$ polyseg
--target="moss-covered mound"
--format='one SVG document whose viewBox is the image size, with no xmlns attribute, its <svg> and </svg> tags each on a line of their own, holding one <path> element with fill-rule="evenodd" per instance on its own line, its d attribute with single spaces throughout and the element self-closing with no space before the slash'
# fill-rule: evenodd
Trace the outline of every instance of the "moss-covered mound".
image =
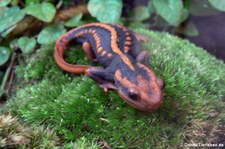
<svg viewBox="0 0 225 149">
<path fill-rule="evenodd" d="M 54 62 L 53 55 L 53 45 L 46 46 L 41 48 L 34 54 L 26 57 L 16 69 L 17 79 L 15 83 L 15 91 L 2 111 L 4 113 L 10 111 L 22 121 L 33 126 L 38 125 L 47 126 L 56 132 L 61 141 L 55 146 L 69 148 L 78 142 L 82 142 L 90 147 L 95 148 L 97 143 L 103 141 L 113 148 L 155 148 L 178 147 L 190 142 L 195 143 L 221 143 L 225 140 L 224 129 L 221 125 L 225 123 L 225 64 L 217 60 L 201 49 L 188 42 L 165 33 L 150 32 L 145 30 L 136 31 L 150 37 L 150 42 L 143 44 L 144 48 L 149 50 L 151 54 L 151 63 L 154 70 L 165 82 L 166 86 L 164 90 L 165 95 L 163 106 L 157 111 L 149 113 L 144 113 L 134 109 L 126 104 L 119 97 L 116 92 L 105 93 L 94 81 L 83 75 L 75 75 L 66 73 L 59 69 Z M 72 50 L 67 53 L 68 57 L 67 61 L 86 64 L 91 64 L 84 55 L 82 50 Z"/>
</svg>

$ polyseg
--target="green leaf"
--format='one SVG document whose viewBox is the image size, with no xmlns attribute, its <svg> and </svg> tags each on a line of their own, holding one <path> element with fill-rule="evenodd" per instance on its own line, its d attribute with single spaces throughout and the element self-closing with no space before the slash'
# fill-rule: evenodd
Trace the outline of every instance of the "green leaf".
<svg viewBox="0 0 225 149">
<path fill-rule="evenodd" d="M 84 14 L 80 13 L 76 15 L 73 17 L 73 18 L 66 22 L 65 21 L 65 26 L 69 27 L 73 27 L 78 26 L 82 24 L 82 22 L 80 21 L 83 15 Z"/>
<path fill-rule="evenodd" d="M 11 6 L 18 6 L 18 5 L 20 1 L 21 0 L 11 0 L 11 4 L 10 2 Z"/>
<path fill-rule="evenodd" d="M 149 13 L 151 16 L 154 12 L 155 14 L 156 9 L 155 11 L 155 8 L 153 4 L 153 2 L 154 1 L 150 0 L 147 7 L 148 7 Z"/>
<path fill-rule="evenodd" d="M 141 22 L 132 22 L 129 24 L 129 28 L 134 29 L 143 28 L 148 29 L 150 26 L 150 24 Z"/>
<path fill-rule="evenodd" d="M 190 22 L 185 26 L 184 33 L 185 34 L 189 36 L 198 36 L 199 34 L 199 32 L 196 26 L 191 22 Z"/>
<path fill-rule="evenodd" d="M 25 12 L 26 13 L 35 17 L 45 22 L 51 22 L 53 19 L 55 15 L 56 11 L 56 9 L 54 5 L 50 3 L 46 2 L 45 2 L 41 4 L 35 4 L 27 6 L 24 10 Z"/>
<path fill-rule="evenodd" d="M 11 1 L 12 0 L 0 0 L 0 7 L 3 7 L 8 5 Z"/>
<path fill-rule="evenodd" d="M 9 47 L 12 49 L 17 49 L 18 47 L 18 39 L 16 37 L 14 40 L 13 38 L 10 42 Z"/>
<path fill-rule="evenodd" d="M 214 8 L 209 2 L 210 1 L 202 0 L 191 0 L 189 6 L 189 10 L 191 14 L 198 16 L 210 16 L 215 15 L 221 13 L 221 12 Z"/>
<path fill-rule="evenodd" d="M 223 0 L 208 0 L 210 3 L 212 5 L 217 9 L 221 11 L 225 11 L 225 1 Z"/>
<path fill-rule="evenodd" d="M 90 13 L 92 16 L 97 18 L 100 22 L 113 23 L 118 23 L 121 15 L 122 9 L 122 0 L 90 0 L 88 3 L 88 9 Z"/>
<path fill-rule="evenodd" d="M 27 6 L 39 3 L 41 2 L 38 0 L 25 0 L 25 2 L 26 6 Z"/>
<path fill-rule="evenodd" d="M 134 19 L 134 20 L 138 21 L 142 21 L 147 19 L 151 16 L 150 15 L 148 7 L 144 6 L 137 6 L 139 7 L 135 7 L 132 13 L 132 15 Z"/>
<path fill-rule="evenodd" d="M 11 50 L 10 49 L 6 47 L 0 46 L 0 65 L 2 65 L 7 62 L 10 56 L 11 52 Z"/>
<path fill-rule="evenodd" d="M 163 18 L 169 23 L 174 26 L 180 25 L 179 24 L 181 20 L 181 18 L 183 11 L 182 13 L 183 8 L 183 4 L 181 0 L 153 0 L 153 3 L 157 13 L 158 14 Z"/>
<path fill-rule="evenodd" d="M 182 11 L 182 16 L 181 14 L 180 22 L 182 22 L 186 20 L 189 14 L 189 11 L 188 10 L 184 8 Z"/>
<path fill-rule="evenodd" d="M 15 28 L 16 23 L 17 23 L 23 19 L 25 15 L 26 14 L 22 11 L 21 11 L 19 7 L 12 7 L 10 8 L 4 7 L 0 9 L 0 33 L 5 34 L 3 33 L 7 33 L 3 36 L 5 36 L 11 31 Z"/>
<path fill-rule="evenodd" d="M 199 34 L 199 32 L 197 28 L 192 22 L 189 22 L 183 27 L 178 28 L 177 32 L 178 31 L 180 33 L 184 34 L 188 36 L 198 36 Z"/>
<path fill-rule="evenodd" d="M 18 45 L 21 50 L 24 54 L 31 53 L 32 52 L 36 45 L 36 40 L 31 38 L 29 38 L 25 36 L 18 39 Z"/>
<path fill-rule="evenodd" d="M 159 15 L 155 21 L 154 26 L 160 27 L 161 28 L 166 28 L 170 26 L 170 24 L 164 19 L 160 16 Z"/>
<path fill-rule="evenodd" d="M 39 33 L 37 41 L 40 44 L 48 44 L 56 41 L 60 36 L 66 32 L 66 30 L 62 24 L 57 24 L 59 25 L 53 25 L 46 27 Z"/>
</svg>

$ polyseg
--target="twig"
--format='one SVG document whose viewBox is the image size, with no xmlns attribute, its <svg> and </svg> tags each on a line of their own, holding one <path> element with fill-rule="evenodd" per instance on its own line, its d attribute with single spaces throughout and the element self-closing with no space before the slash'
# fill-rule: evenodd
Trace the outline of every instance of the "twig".
<svg viewBox="0 0 225 149">
<path fill-rule="evenodd" d="M 14 51 L 13 54 L 11 58 L 10 63 L 7 69 L 5 74 L 0 88 L 3 92 L 3 95 L 7 96 L 8 95 L 7 91 L 10 91 L 8 90 L 10 89 L 6 90 L 7 82 L 9 78 L 10 75 L 11 77 L 11 72 L 13 68 L 14 62 L 16 58 L 16 54 Z M 11 79 L 10 82 L 12 81 Z M 10 83 L 9 85 L 11 85 Z"/>
<path fill-rule="evenodd" d="M 10 89 L 12 88 L 12 84 L 14 79 L 15 74 L 14 71 L 11 71 L 11 73 L 8 83 L 6 88 L 5 86 L 5 96 L 8 97 L 9 95 Z M 13 63 L 13 65 L 14 65 L 14 64 Z"/>
<path fill-rule="evenodd" d="M 86 14 L 88 13 L 87 6 L 88 5 L 81 5 L 77 6 L 71 7 L 65 10 L 60 10 L 58 11 L 56 16 L 54 20 L 56 21 L 60 20 L 61 21 L 66 21 L 71 18 L 75 16 L 74 15 L 79 13 Z"/>
<path fill-rule="evenodd" d="M 56 6 L 57 10 L 58 9 L 62 6 L 63 2 L 64 1 L 60 0 L 59 1 Z"/>
<path fill-rule="evenodd" d="M 19 22 L 15 23 L 9 26 L 2 31 L 0 32 L 0 36 L 1 35 L 5 32 L 11 28 L 15 27 L 19 24 L 17 23 Z"/>
<path fill-rule="evenodd" d="M 101 141 L 98 143 L 100 147 L 100 149 L 111 149 L 111 147 L 106 143 L 108 142 L 102 141 Z"/>
</svg>

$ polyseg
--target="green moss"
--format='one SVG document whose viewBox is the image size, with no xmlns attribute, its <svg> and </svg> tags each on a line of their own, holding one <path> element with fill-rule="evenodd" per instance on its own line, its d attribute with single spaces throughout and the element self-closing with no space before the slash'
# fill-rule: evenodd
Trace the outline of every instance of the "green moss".
<svg viewBox="0 0 225 149">
<path fill-rule="evenodd" d="M 17 69 L 17 81 L 15 85 L 16 92 L 11 98 L 2 111 L 3 112 L 11 111 L 16 114 L 24 121 L 31 124 L 48 126 L 54 129 L 64 141 L 64 148 L 75 145 L 77 141 L 82 140 L 89 142 L 93 142 L 105 141 L 113 148 L 133 148 L 137 147 L 144 148 L 165 148 L 178 147 L 184 143 L 192 142 L 201 143 L 209 142 L 205 136 L 215 138 L 214 133 L 219 129 L 219 125 L 225 122 L 224 110 L 225 80 L 225 65 L 211 56 L 201 49 L 186 41 L 177 38 L 165 33 L 150 32 L 145 30 L 136 31 L 150 37 L 150 41 L 142 45 L 151 52 L 151 64 L 156 73 L 166 82 L 164 103 L 162 107 L 157 111 L 149 113 L 144 113 L 130 107 L 122 101 L 116 92 L 104 93 L 92 79 L 82 75 L 75 75 L 66 73 L 59 69 L 54 62 L 53 55 L 53 45 L 40 48 L 31 58 L 27 58 Z M 75 63 L 92 64 L 84 56 L 81 50 L 72 50 L 67 53 L 68 56 L 67 61 Z M 210 129 L 212 129 L 211 135 L 205 132 Z"/>
</svg>

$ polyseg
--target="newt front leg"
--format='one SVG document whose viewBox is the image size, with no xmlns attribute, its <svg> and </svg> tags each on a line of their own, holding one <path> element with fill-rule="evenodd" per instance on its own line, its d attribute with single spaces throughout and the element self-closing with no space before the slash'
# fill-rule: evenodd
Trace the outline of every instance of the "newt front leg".
<svg viewBox="0 0 225 149">
<path fill-rule="evenodd" d="M 105 71 L 102 67 L 92 67 L 88 69 L 85 72 L 85 74 L 97 82 L 101 88 L 103 88 L 105 92 L 107 92 L 111 89 L 115 90 L 117 89 L 115 85 L 112 81 L 108 79 L 110 77 L 108 76 L 107 75 Z"/>
</svg>

